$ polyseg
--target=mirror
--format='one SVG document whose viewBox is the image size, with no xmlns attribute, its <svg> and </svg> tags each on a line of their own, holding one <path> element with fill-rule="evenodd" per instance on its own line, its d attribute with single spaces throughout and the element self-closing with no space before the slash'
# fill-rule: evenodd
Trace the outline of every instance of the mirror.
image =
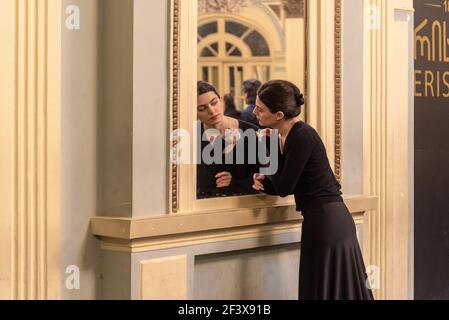
<svg viewBox="0 0 449 320">
<path fill-rule="evenodd" d="M 216 113 L 224 114 L 221 120 L 231 124 L 233 118 L 239 129 L 261 129 L 253 113 L 257 91 L 261 84 L 269 80 L 280 79 L 288 80 L 294 83 L 305 93 L 306 38 L 305 7 L 305 0 L 198 0 L 198 19 L 197 42 L 198 65 L 197 79 L 212 85 L 217 91 L 209 95 L 204 95 L 198 103 L 198 137 L 203 140 L 198 144 L 202 151 L 216 141 L 217 135 L 205 134 L 212 125 L 207 121 Z M 223 164 L 205 164 L 202 158 L 197 167 L 197 199 L 250 195 L 255 193 L 252 189 L 252 174 L 258 169 L 252 164 L 229 165 Z M 223 153 L 230 152 L 224 149 L 231 147 L 223 138 Z M 233 145 L 248 143 L 243 139 L 237 139 Z M 214 112 L 206 110 L 213 104 Z M 301 118 L 305 119 L 304 113 Z"/>
</svg>

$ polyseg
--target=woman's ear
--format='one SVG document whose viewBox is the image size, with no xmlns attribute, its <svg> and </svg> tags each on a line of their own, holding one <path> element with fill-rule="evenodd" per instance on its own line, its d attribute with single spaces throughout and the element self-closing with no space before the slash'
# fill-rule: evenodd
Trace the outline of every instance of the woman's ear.
<svg viewBox="0 0 449 320">
<path fill-rule="evenodd" d="M 284 113 L 280 111 L 276 113 L 276 120 L 279 121 L 283 120 L 285 117 Z"/>
</svg>

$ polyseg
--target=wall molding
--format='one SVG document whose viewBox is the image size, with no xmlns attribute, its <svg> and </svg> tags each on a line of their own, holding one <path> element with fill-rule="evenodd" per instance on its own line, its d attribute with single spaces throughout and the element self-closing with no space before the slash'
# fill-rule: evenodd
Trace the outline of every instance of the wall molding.
<svg viewBox="0 0 449 320">
<path fill-rule="evenodd" d="M 1 251 L 0 296 L 6 299 L 57 299 L 59 295 L 59 263 L 60 245 L 59 241 L 60 219 L 60 139 L 61 20 L 62 16 L 61 1 L 53 0 L 32 1 L 28 0 L 3 0 L 0 5 L 2 38 L 1 43 L 0 72 L 1 101 L 0 106 L 2 158 L 0 168 L 0 176 L 7 179 L 0 179 L 0 194 L 2 231 L 1 242 L 5 244 Z M 8 33 L 7 37 L 3 39 L 3 32 Z"/>
<path fill-rule="evenodd" d="M 254 238 L 261 239 L 265 237 L 288 233 L 292 233 L 296 235 L 300 234 L 301 223 L 299 220 L 287 223 L 283 223 L 250 227 L 232 228 L 221 230 L 204 231 L 200 232 L 174 235 L 170 236 L 146 238 L 131 240 L 121 240 L 104 237 L 101 238 L 101 247 L 103 250 L 124 252 L 133 253 L 171 249 L 180 247 L 195 246 L 210 243 L 214 243 L 228 241 Z M 269 246 L 270 243 L 259 242 L 260 247 Z"/>
<path fill-rule="evenodd" d="M 243 234 L 252 237 L 262 236 L 265 231 L 273 232 L 273 226 L 296 230 L 300 227 L 301 217 L 295 210 L 294 206 L 289 207 L 262 207 L 257 209 L 251 208 L 242 210 L 209 212 L 200 214 L 182 215 L 169 215 L 151 218 L 124 218 L 102 217 L 93 218 L 91 222 L 92 232 L 101 239 L 103 249 L 131 252 L 152 250 L 166 246 L 184 246 L 189 242 L 189 246 L 196 241 L 209 241 L 216 242 L 218 238 L 236 233 L 239 237 Z M 362 223 L 364 219 L 364 212 L 375 210 L 377 206 L 378 198 L 359 196 L 345 198 L 345 202 L 357 222 Z"/>
<path fill-rule="evenodd" d="M 136 253 L 170 249 L 191 246 L 195 246 L 210 243 L 214 243 L 246 239 L 258 239 L 258 247 L 265 247 L 275 245 L 269 240 L 275 236 L 285 234 L 292 234 L 299 243 L 302 224 L 302 219 L 298 219 L 290 222 L 285 222 L 252 226 L 236 227 L 227 229 L 206 231 L 165 236 L 160 236 L 137 239 L 128 240 L 105 237 L 101 237 L 101 248 L 105 250 L 132 253 Z M 364 213 L 360 212 L 352 215 L 356 225 L 363 225 L 365 218 Z"/>
<path fill-rule="evenodd" d="M 408 299 L 408 271 L 409 216 L 408 149 L 413 146 L 408 146 L 409 92 L 409 82 L 404 80 L 409 78 L 409 61 L 404 57 L 409 50 L 409 41 L 408 22 L 398 22 L 394 20 L 394 12 L 398 7 L 402 11 L 413 12 L 413 0 L 367 0 L 365 4 L 365 12 L 373 12 L 372 8 L 378 8 L 379 26 L 365 24 L 364 91 L 364 182 L 364 193 L 379 195 L 379 205 L 377 210 L 367 215 L 365 246 L 366 264 L 379 267 L 380 281 L 378 289 L 374 290 L 377 299 Z"/>
</svg>

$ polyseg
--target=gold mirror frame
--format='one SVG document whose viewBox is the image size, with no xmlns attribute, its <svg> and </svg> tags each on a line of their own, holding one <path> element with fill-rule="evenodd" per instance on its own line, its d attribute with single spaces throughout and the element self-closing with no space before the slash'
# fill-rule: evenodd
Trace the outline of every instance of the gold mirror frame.
<svg viewBox="0 0 449 320">
<path fill-rule="evenodd" d="M 313 89 L 309 84 L 306 92 L 310 100 L 316 100 L 307 106 L 307 112 L 316 108 L 312 122 L 322 137 L 327 147 L 330 159 L 334 158 L 332 165 L 337 178 L 341 183 L 342 175 L 342 70 L 342 0 L 333 0 L 333 8 L 329 6 L 330 0 L 313 0 L 307 4 L 308 8 L 307 20 L 311 9 L 314 13 L 315 21 L 307 21 L 308 28 L 306 38 L 308 44 L 313 39 L 312 35 L 317 36 L 322 40 L 316 41 L 307 49 L 308 63 L 312 56 L 321 52 L 321 61 L 315 61 L 315 69 L 308 64 L 307 71 L 308 77 L 306 81 L 312 80 L 316 83 Z M 187 56 L 186 60 L 196 58 L 196 53 L 191 53 L 192 49 L 182 41 L 182 37 L 189 37 L 189 33 L 195 32 L 196 38 L 196 30 L 192 21 L 196 19 L 197 1 L 191 1 L 171 0 L 171 19 L 170 74 L 171 81 L 170 86 L 170 132 L 180 129 L 182 95 L 184 91 L 181 87 L 181 82 L 189 72 L 183 73 L 182 60 Z M 186 176 L 193 177 L 180 172 L 180 166 L 170 161 L 169 172 L 169 207 L 171 213 L 180 213 L 180 178 Z M 328 37 L 331 32 L 333 33 L 333 63 L 329 61 L 329 57 L 323 59 L 323 53 L 328 52 L 330 48 L 326 47 Z M 189 202 L 195 201 L 186 196 L 182 201 Z M 310 77 L 312 71 L 316 71 L 317 76 Z M 174 148 L 175 142 L 171 142 L 170 148 Z M 331 17 L 333 25 L 328 24 Z M 332 63 L 332 68 L 325 69 Z M 330 15 L 331 9 L 333 13 L 333 19 Z M 333 74 L 332 80 L 330 76 L 330 70 Z M 182 50 L 182 46 L 189 47 Z M 333 110 L 328 108 L 332 104 Z"/>
</svg>

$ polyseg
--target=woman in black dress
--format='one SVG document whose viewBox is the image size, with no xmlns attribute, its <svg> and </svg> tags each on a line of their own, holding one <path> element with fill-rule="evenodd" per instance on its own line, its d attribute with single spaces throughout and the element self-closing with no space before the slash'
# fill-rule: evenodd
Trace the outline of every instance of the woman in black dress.
<svg viewBox="0 0 449 320">
<path fill-rule="evenodd" d="M 312 127 L 298 119 L 305 99 L 296 85 L 286 81 L 270 81 L 260 88 L 254 112 L 261 125 L 276 129 L 279 134 L 279 170 L 272 176 L 254 175 L 254 189 L 271 195 L 288 196 L 294 194 L 297 212 L 302 211 L 303 217 L 299 282 L 299 300 L 372 300 L 373 296 L 368 284 L 366 270 L 356 234 L 355 224 L 341 196 L 341 187 L 331 169 L 324 145 L 319 135 Z"/>
<path fill-rule="evenodd" d="M 252 178 L 254 173 L 258 172 L 257 160 L 251 163 L 248 153 L 251 134 L 253 134 L 253 141 L 257 141 L 256 132 L 258 128 L 254 125 L 225 115 L 224 101 L 214 86 L 200 80 L 197 84 L 197 115 L 199 120 L 197 129 L 198 137 L 198 155 L 199 163 L 197 167 L 197 199 L 203 199 L 219 197 L 248 195 L 257 193 L 252 187 Z M 243 161 L 237 161 L 238 150 L 244 150 Z M 203 151 L 214 160 L 220 159 L 211 163 L 204 158 Z M 215 151 L 219 149 L 220 155 L 215 156 Z M 208 150 L 212 150 L 209 154 Z"/>
</svg>

